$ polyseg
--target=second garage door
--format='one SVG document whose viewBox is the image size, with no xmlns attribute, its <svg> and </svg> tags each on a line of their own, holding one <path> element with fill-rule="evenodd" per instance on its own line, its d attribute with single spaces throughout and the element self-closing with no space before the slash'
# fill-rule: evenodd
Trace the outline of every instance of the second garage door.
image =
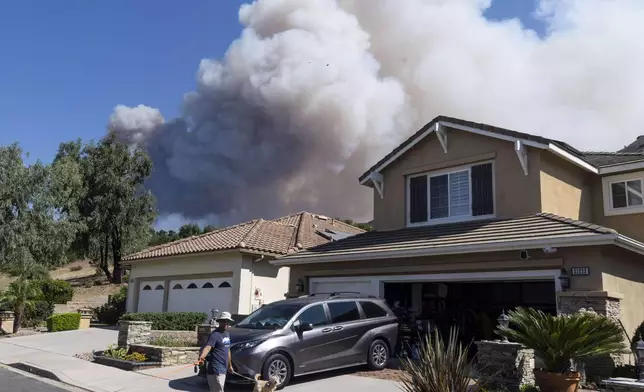
<svg viewBox="0 0 644 392">
<path fill-rule="evenodd" d="M 345 280 L 337 281 L 327 280 L 323 278 L 310 278 L 310 294 L 319 293 L 348 292 L 358 292 L 367 295 L 377 295 L 379 294 L 374 292 L 371 280 L 357 278 L 354 280 Z"/>
<path fill-rule="evenodd" d="M 167 312 L 203 312 L 210 316 L 212 309 L 217 309 L 221 311 L 229 311 L 233 309 L 232 298 L 232 278 L 214 278 L 210 279 L 193 279 L 175 280 L 171 281 L 169 286 L 168 307 Z"/>
</svg>

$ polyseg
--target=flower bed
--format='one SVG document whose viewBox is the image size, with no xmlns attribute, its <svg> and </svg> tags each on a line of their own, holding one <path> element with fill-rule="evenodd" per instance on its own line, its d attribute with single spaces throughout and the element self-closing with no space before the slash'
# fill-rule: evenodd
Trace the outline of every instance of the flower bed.
<svg viewBox="0 0 644 392">
<path fill-rule="evenodd" d="M 122 370 L 128 370 L 132 371 L 141 370 L 152 368 L 157 368 L 162 366 L 161 362 L 147 361 L 133 361 L 117 358 L 112 356 L 104 355 L 104 351 L 93 352 L 93 358 L 94 362 L 104 365 L 113 367 L 118 368 Z"/>
</svg>

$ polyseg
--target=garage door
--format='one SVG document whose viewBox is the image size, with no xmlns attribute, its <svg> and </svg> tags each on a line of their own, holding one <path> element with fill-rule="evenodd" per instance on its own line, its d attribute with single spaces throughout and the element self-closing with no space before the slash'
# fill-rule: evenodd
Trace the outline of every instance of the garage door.
<svg viewBox="0 0 644 392">
<path fill-rule="evenodd" d="M 357 292 L 368 295 L 379 295 L 375 293 L 370 279 L 368 279 L 344 280 L 333 281 L 333 280 L 317 278 L 310 278 L 310 294 L 319 293 L 346 292 Z"/>
<path fill-rule="evenodd" d="M 209 279 L 193 279 L 175 280 L 171 281 L 169 287 L 168 308 L 168 312 L 204 312 L 210 316 L 212 309 L 218 309 L 221 311 L 229 311 L 233 309 L 232 302 L 232 288 L 231 286 L 232 278 L 213 278 Z"/>
<path fill-rule="evenodd" d="M 150 282 L 143 281 L 140 285 L 137 312 L 162 312 L 164 293 L 164 281 Z"/>
</svg>

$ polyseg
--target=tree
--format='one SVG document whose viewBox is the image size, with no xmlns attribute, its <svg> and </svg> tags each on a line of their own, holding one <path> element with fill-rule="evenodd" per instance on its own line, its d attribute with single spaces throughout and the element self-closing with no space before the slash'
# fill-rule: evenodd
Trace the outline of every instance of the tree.
<svg viewBox="0 0 644 392">
<path fill-rule="evenodd" d="M 0 297 L 0 304 L 7 306 L 13 309 L 15 318 L 14 320 L 13 333 L 16 333 L 19 329 L 23 319 L 26 309 L 32 309 L 40 294 L 38 285 L 33 280 L 27 280 L 17 279 L 11 283 L 5 292 Z"/>
<path fill-rule="evenodd" d="M 373 230 L 372 226 L 368 223 L 359 223 L 354 221 L 350 219 L 346 219 L 336 218 L 336 219 L 341 221 L 352 226 L 356 227 L 365 231 L 371 231 Z"/>
<path fill-rule="evenodd" d="M 189 223 L 191 224 L 185 224 L 180 227 L 179 230 L 178 234 L 180 238 L 187 238 L 196 235 L 202 234 L 202 230 L 201 229 L 198 225 L 194 223 Z"/>
<path fill-rule="evenodd" d="M 77 227 L 73 217 L 73 210 L 65 210 L 66 198 L 69 190 L 74 188 L 80 180 L 77 172 L 67 170 L 63 166 L 56 167 L 43 165 L 39 162 L 30 166 L 24 164 L 20 147 L 16 143 L 6 147 L 0 147 L 0 221 L 0 269 L 5 270 L 24 264 L 35 263 L 49 267 L 62 264 L 67 260 L 67 250 L 75 235 Z"/>
<path fill-rule="evenodd" d="M 78 211 L 83 228 L 78 233 L 74 242 L 74 252 L 77 256 L 90 258 L 105 275 L 114 283 L 121 283 L 122 273 L 120 262 L 123 255 L 137 250 L 147 245 L 150 233 L 149 228 L 156 215 L 154 196 L 142 186 L 151 173 L 152 163 L 149 157 L 143 150 L 136 148 L 131 149 L 117 139 L 115 134 L 111 132 L 97 143 L 90 143 L 81 148 L 81 141 L 62 143 L 54 162 L 77 167 L 82 174 L 82 185 L 76 189 L 73 206 L 69 204 L 68 209 Z"/>
</svg>

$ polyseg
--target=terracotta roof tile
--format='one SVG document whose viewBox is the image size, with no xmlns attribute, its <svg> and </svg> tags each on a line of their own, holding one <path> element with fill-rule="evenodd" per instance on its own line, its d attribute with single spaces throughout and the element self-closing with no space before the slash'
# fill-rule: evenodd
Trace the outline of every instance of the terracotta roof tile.
<svg viewBox="0 0 644 392">
<path fill-rule="evenodd" d="M 152 247 L 124 257 L 122 261 L 130 261 L 222 250 L 241 249 L 278 255 L 284 255 L 314 246 L 330 242 L 329 238 L 321 234 L 328 230 L 350 234 L 359 234 L 365 231 L 340 221 L 319 215 L 306 212 L 302 212 L 273 220 L 267 220 L 259 219 L 220 229 L 207 233 Z"/>
</svg>

